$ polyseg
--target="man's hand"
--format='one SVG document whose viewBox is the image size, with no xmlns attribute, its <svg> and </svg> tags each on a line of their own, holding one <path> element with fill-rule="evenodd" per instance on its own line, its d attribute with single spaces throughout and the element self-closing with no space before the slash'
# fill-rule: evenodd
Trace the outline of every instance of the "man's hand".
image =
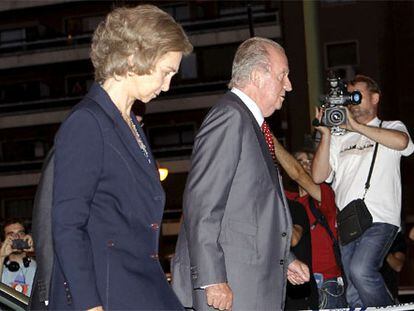
<svg viewBox="0 0 414 311">
<path fill-rule="evenodd" d="M 87 311 L 104 311 L 103 307 L 101 306 L 96 306 L 98 307 L 94 307 L 90 309 L 86 310 Z"/>
<path fill-rule="evenodd" d="M 361 125 L 360 123 L 355 120 L 353 115 L 347 106 L 346 108 L 345 106 L 346 112 L 347 123 L 339 127 L 344 128 L 349 131 L 355 132 L 359 132 L 359 128 Z"/>
<path fill-rule="evenodd" d="M 331 132 L 329 128 L 325 126 L 318 126 L 314 128 L 321 132 L 321 139 L 316 151 L 312 164 L 311 168 L 313 181 L 317 184 L 319 184 L 325 181 L 331 173 L 331 169 L 329 161 L 330 148 Z M 322 117 L 323 111 L 324 110 L 316 108 L 316 118 L 320 121 Z"/>
<path fill-rule="evenodd" d="M 412 227 L 409 233 L 409 237 L 413 242 L 414 240 L 414 227 Z"/>
<path fill-rule="evenodd" d="M 300 261 L 296 259 L 288 266 L 287 275 L 288 281 L 294 285 L 299 285 L 309 281 L 310 277 L 309 269 L 307 265 Z"/>
<path fill-rule="evenodd" d="M 301 239 L 303 234 L 303 230 L 302 226 L 301 226 L 297 224 L 293 224 L 292 233 L 291 243 L 291 247 L 295 247 L 299 242 Z"/>
<path fill-rule="evenodd" d="M 325 126 L 321 125 L 319 126 L 315 126 L 315 129 L 319 131 L 322 135 L 330 135 L 330 133 L 331 133 L 329 128 Z M 324 111 L 322 108 L 315 107 L 315 120 L 316 118 L 319 122 L 320 125 L 321 123 L 321 121 Z"/>
<path fill-rule="evenodd" d="M 31 235 L 29 234 L 28 234 L 22 239 L 26 241 L 27 241 L 28 245 L 29 245 L 29 249 L 25 249 L 24 251 L 29 252 L 34 252 L 34 248 L 33 239 Z"/>
<path fill-rule="evenodd" d="M 0 250 L 0 258 L 3 259 L 8 256 L 13 252 L 12 243 L 12 239 L 9 235 L 2 244 Z"/>
<path fill-rule="evenodd" d="M 205 288 L 205 291 L 208 305 L 217 309 L 222 310 L 231 310 L 233 301 L 233 293 L 231 289 L 227 283 L 221 283 L 212 285 Z"/>
</svg>

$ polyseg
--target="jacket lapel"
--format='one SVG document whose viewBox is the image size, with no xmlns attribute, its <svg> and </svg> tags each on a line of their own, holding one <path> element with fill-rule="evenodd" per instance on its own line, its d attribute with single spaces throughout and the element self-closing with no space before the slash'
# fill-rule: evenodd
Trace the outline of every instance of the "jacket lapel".
<svg viewBox="0 0 414 311">
<path fill-rule="evenodd" d="M 274 184 L 279 184 L 278 177 L 277 169 L 270 154 L 268 147 L 263 134 L 253 114 L 248 108 L 241 100 L 238 96 L 231 92 L 227 93 L 231 95 L 236 99 L 239 104 L 249 117 L 257 137 L 260 147 L 263 156 L 268 169 L 272 180 Z"/>
<path fill-rule="evenodd" d="M 131 112 L 131 118 L 133 115 L 133 120 L 139 134 L 146 145 L 151 162 L 149 163 L 139 146 L 134 136 L 129 127 L 123 119 L 120 113 L 108 95 L 103 89 L 103 88 L 96 83 L 94 83 L 91 88 L 87 96 L 97 103 L 105 112 L 112 121 L 113 121 L 114 129 L 123 144 L 137 164 L 142 168 L 142 170 L 152 178 L 156 179 L 159 184 L 159 175 L 149 146 L 145 138 L 145 135 L 135 119 L 135 117 Z"/>
</svg>

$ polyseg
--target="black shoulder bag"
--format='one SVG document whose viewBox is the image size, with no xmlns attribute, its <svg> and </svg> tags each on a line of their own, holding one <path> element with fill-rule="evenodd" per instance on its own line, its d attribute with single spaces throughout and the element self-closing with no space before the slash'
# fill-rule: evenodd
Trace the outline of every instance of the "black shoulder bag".
<svg viewBox="0 0 414 311">
<path fill-rule="evenodd" d="M 371 226 L 373 221 L 372 216 L 367 207 L 364 201 L 367 192 L 370 186 L 370 181 L 376 157 L 378 148 L 378 141 L 375 145 L 374 152 L 368 176 L 367 180 L 365 184 L 365 191 L 362 199 L 356 199 L 347 204 L 344 209 L 339 212 L 337 216 L 338 233 L 341 245 L 345 245 L 353 241 L 358 238 Z M 381 129 L 382 120 L 379 126 Z"/>
</svg>

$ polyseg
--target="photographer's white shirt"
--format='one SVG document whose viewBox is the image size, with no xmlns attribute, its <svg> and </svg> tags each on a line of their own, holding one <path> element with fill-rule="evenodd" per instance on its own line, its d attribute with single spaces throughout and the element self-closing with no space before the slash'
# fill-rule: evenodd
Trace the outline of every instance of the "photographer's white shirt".
<svg viewBox="0 0 414 311">
<path fill-rule="evenodd" d="M 370 182 L 370 187 L 365 197 L 365 202 L 369 210 L 373 217 L 373 222 L 379 222 L 388 223 L 400 227 L 401 197 L 401 185 L 400 162 L 401 156 L 409 156 L 414 150 L 414 145 L 404 124 L 399 121 L 383 121 L 382 127 L 388 129 L 392 129 L 404 132 L 409 136 L 409 142 L 406 148 L 401 151 L 394 150 L 379 144 L 377 155 Z M 331 136 L 330 155 L 330 164 L 332 172 L 326 181 L 332 184 L 336 197 L 336 204 L 341 211 L 351 200 L 363 197 L 366 182 L 374 151 L 375 142 L 364 136 L 353 132 L 347 132 L 344 136 Z M 378 127 L 380 123 L 379 119 L 375 118 L 366 125 Z"/>
</svg>

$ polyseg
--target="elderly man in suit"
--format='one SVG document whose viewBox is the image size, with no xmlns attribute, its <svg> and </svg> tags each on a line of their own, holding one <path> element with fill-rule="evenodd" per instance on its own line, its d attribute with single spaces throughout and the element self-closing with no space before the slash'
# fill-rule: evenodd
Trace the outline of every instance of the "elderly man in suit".
<svg viewBox="0 0 414 311">
<path fill-rule="evenodd" d="M 184 306 L 202 310 L 214 308 L 222 310 L 279 310 L 284 308 L 286 277 L 294 284 L 301 284 L 309 280 L 309 271 L 306 265 L 294 258 L 290 251 L 292 225 L 279 174 L 272 158 L 270 131 L 264 119 L 282 107 L 285 95 L 292 88 L 288 75 L 289 71 L 287 58 L 282 47 L 271 40 L 255 37 L 246 41 L 238 48 L 233 64 L 231 90 L 223 96 L 207 115 L 196 138 L 192 158 L 192 166 L 188 178 L 184 196 L 184 217 L 173 263 L 173 287 Z"/>
</svg>

